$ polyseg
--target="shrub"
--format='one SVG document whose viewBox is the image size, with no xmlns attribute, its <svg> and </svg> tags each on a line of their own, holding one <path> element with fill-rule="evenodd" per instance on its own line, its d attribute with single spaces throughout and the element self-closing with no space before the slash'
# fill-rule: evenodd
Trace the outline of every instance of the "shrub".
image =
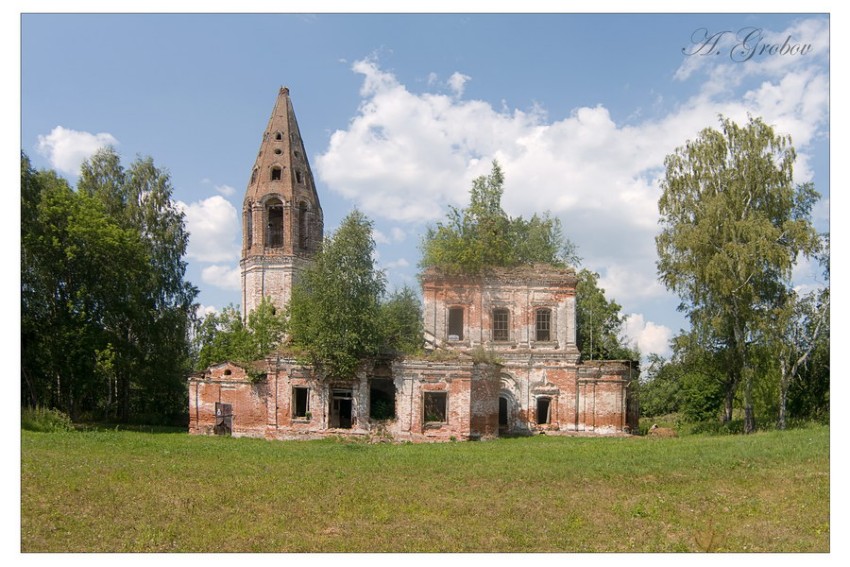
<svg viewBox="0 0 850 567">
<path fill-rule="evenodd" d="M 69 431 L 73 430 L 73 425 L 69 416 L 59 410 L 40 407 L 32 408 L 22 408 L 21 415 L 21 427 L 26 430 L 38 432 L 50 432 Z"/>
</svg>

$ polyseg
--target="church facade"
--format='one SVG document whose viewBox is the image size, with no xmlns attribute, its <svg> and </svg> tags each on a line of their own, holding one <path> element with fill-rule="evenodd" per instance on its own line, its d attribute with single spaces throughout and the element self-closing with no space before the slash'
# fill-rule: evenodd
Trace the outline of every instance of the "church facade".
<svg viewBox="0 0 850 567">
<path fill-rule="evenodd" d="M 189 431 L 196 434 L 226 434 L 281 439 L 299 439 L 338 435 L 417 441 L 473 440 L 520 434 L 621 434 L 637 429 L 637 363 L 630 361 L 582 361 L 576 342 L 576 278 L 574 270 L 541 265 L 516 269 L 496 269 L 481 277 L 450 276 L 432 268 L 421 273 L 425 338 L 429 357 L 366 361 L 356 376 L 345 380 L 322 375 L 310 366 L 276 355 L 246 368 L 224 361 L 189 377 Z M 246 315 L 268 296 L 280 309 L 288 302 L 294 282 L 319 248 L 323 235 L 322 210 L 287 88 L 280 89 L 253 168 L 243 204 L 242 309 Z"/>
</svg>

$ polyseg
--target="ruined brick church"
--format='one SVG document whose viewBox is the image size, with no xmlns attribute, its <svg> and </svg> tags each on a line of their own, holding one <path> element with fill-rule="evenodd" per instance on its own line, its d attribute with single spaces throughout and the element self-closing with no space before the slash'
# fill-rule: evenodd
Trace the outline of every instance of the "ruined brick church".
<svg viewBox="0 0 850 567">
<path fill-rule="evenodd" d="M 421 273 L 425 343 L 441 355 L 365 362 L 355 379 L 319 375 L 312 367 L 278 354 L 244 368 L 227 360 L 189 377 L 189 431 L 196 434 L 227 434 L 278 439 L 305 439 L 333 435 L 368 436 L 412 441 L 471 440 L 532 433 L 562 434 L 573 433 L 618 434 L 637 429 L 637 365 L 631 361 L 583 361 L 576 344 L 576 276 L 573 269 L 538 266 L 494 270 L 486 278 L 450 276 L 432 268 Z M 322 210 L 288 90 L 281 88 L 262 140 L 245 195 L 242 214 L 242 312 L 248 314 L 267 296 L 281 309 L 289 301 L 293 283 L 318 250 L 323 238 Z M 487 362 L 475 353 L 494 352 L 499 363 Z"/>
</svg>

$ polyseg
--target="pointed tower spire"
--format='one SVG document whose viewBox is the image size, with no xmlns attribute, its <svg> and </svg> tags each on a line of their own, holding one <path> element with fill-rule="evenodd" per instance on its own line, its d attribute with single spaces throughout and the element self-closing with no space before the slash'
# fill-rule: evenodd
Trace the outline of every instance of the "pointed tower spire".
<svg viewBox="0 0 850 567">
<path fill-rule="evenodd" d="M 261 143 L 250 177 L 243 204 L 243 230 L 241 262 L 242 286 L 242 310 L 244 318 L 266 297 L 270 297 L 277 308 L 283 308 L 289 301 L 293 284 L 319 248 L 323 237 L 323 216 L 314 181 L 287 87 L 281 87 Z"/>
</svg>

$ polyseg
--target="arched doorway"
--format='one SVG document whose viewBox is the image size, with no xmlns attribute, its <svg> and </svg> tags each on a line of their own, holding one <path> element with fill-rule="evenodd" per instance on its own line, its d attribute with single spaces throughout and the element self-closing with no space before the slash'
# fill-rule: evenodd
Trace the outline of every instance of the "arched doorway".
<svg viewBox="0 0 850 567">
<path fill-rule="evenodd" d="M 502 372 L 501 377 L 501 386 L 499 394 L 498 407 L 498 430 L 500 435 L 509 435 L 517 432 L 519 407 L 518 400 L 518 388 L 515 380 L 510 374 Z"/>
<path fill-rule="evenodd" d="M 499 395 L 499 410 L 498 421 L 499 433 L 504 434 L 510 432 L 510 401 L 506 395 Z"/>
</svg>

